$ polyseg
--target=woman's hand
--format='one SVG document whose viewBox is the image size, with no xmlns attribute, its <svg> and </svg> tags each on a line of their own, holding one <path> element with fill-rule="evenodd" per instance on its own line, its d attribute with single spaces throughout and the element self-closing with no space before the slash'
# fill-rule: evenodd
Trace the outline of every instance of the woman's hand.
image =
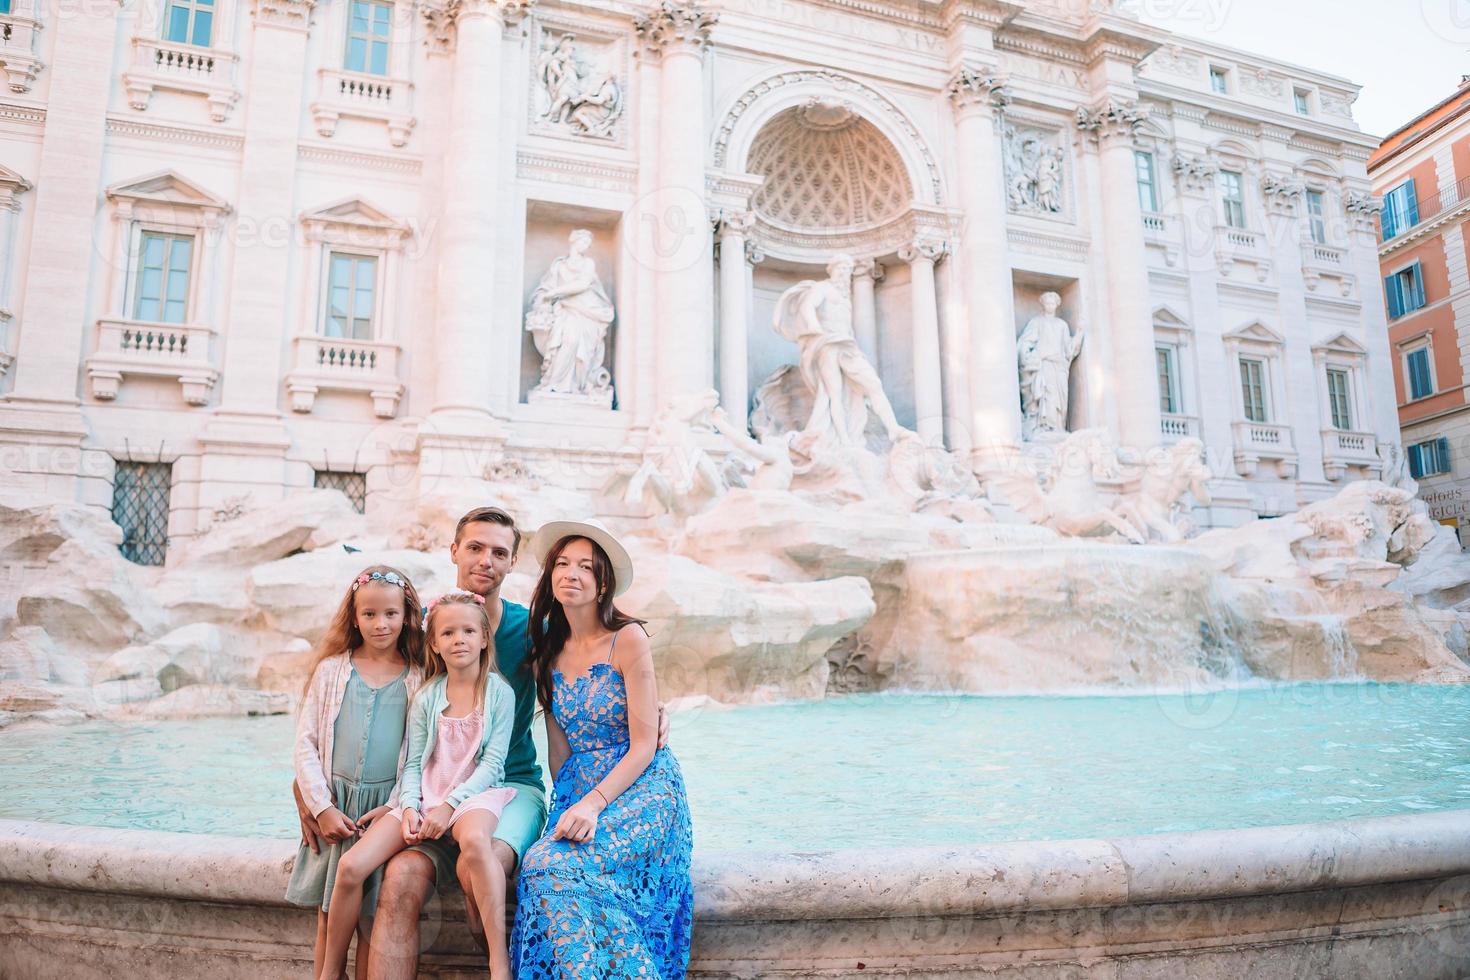
<svg viewBox="0 0 1470 980">
<path fill-rule="evenodd" d="M 562 814 L 555 829 L 552 839 L 564 839 L 574 843 L 583 843 L 592 840 L 595 834 L 599 815 L 603 808 L 602 800 L 593 792 L 570 807 Z"/>
<path fill-rule="evenodd" d="M 340 810 L 334 806 L 319 815 L 318 820 L 322 837 L 332 843 L 340 842 L 358 833 L 358 827 Z"/>
<path fill-rule="evenodd" d="M 402 822 L 402 830 L 405 843 L 410 845 L 418 843 L 420 838 L 419 834 L 422 824 L 422 819 L 418 811 L 412 808 L 408 808 L 403 811 Z"/>
<path fill-rule="evenodd" d="M 359 831 L 366 831 L 372 822 L 376 821 L 380 817 L 386 814 L 390 811 L 390 807 L 385 804 L 371 810 L 359 817 L 356 823 Z"/>
<path fill-rule="evenodd" d="M 437 839 L 443 835 L 453 814 L 453 807 L 446 803 L 442 803 L 429 811 L 423 818 L 423 822 L 419 832 L 419 839 Z"/>
</svg>

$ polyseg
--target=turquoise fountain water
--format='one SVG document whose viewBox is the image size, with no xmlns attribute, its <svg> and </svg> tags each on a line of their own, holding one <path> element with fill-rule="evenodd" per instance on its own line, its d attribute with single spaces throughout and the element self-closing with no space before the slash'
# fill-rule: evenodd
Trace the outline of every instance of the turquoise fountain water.
<svg viewBox="0 0 1470 980">
<path fill-rule="evenodd" d="M 1470 688 L 1364 684 L 1300 684 L 1226 689 L 1199 696 L 986 697 L 895 695 L 854 696 L 817 702 L 688 711 L 675 716 L 672 743 L 687 773 L 700 850 L 792 850 L 1090 837 L 1259 826 L 1470 807 Z M 292 719 L 278 718 L 24 729 L 0 737 L 0 768 L 7 776 L 0 816 L 63 823 L 271 837 L 295 833 L 289 796 Z"/>
</svg>

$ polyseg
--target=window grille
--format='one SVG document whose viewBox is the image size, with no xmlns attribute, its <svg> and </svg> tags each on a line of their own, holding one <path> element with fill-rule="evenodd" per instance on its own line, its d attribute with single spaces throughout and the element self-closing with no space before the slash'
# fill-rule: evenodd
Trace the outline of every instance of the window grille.
<svg viewBox="0 0 1470 980">
<path fill-rule="evenodd" d="M 122 528 L 124 538 L 119 550 L 126 559 L 141 565 L 159 566 L 164 564 L 167 552 L 171 481 L 171 464 L 117 461 L 111 517 Z"/>
<path fill-rule="evenodd" d="M 315 487 L 325 489 L 334 489 L 343 492 L 359 513 L 363 513 L 365 509 L 366 487 L 365 474 L 352 472 L 319 470 L 315 472 Z"/>
</svg>

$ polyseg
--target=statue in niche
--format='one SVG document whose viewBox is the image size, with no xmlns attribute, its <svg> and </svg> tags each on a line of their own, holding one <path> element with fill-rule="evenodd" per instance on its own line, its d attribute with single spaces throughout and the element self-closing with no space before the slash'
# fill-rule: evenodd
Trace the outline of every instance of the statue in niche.
<svg viewBox="0 0 1470 980">
<path fill-rule="evenodd" d="M 880 421 L 892 443 L 915 435 L 898 423 L 876 371 L 858 346 L 854 335 L 851 290 L 854 260 L 844 253 L 833 258 L 827 266 L 828 280 L 806 280 L 786 290 L 777 301 L 772 325 L 779 336 L 798 344 L 800 376 L 813 398 L 811 414 L 797 442 L 799 450 L 810 457 L 816 447 L 863 448 L 869 409 Z"/>
<path fill-rule="evenodd" d="M 1068 388 L 1071 365 L 1082 347 L 1083 337 L 1080 330 L 1074 334 L 1066 321 L 1056 315 L 1062 301 L 1056 292 L 1046 292 L 1039 298 L 1043 312 L 1028 322 L 1017 340 L 1024 436 L 1029 439 L 1041 434 L 1065 433 L 1068 404 Z"/>
<path fill-rule="evenodd" d="M 581 399 L 610 408 L 612 399 L 611 375 L 604 366 L 607 332 L 616 312 L 597 275 L 593 259 L 587 253 L 594 239 L 590 231 L 578 228 L 569 235 L 569 253 L 554 260 L 532 294 L 524 328 L 531 334 L 542 359 L 540 382 L 531 393 L 532 400 L 554 397 Z"/>
<path fill-rule="evenodd" d="M 1046 134 L 1038 130 L 1019 130 L 1008 126 L 1005 136 L 1005 162 L 1008 204 L 1012 211 L 1060 215 L 1063 209 L 1063 149 Z"/>
<path fill-rule="evenodd" d="M 548 104 L 542 118 L 554 125 L 568 127 L 577 132 L 593 136 L 605 136 L 611 131 L 623 108 L 622 91 L 613 72 L 606 67 L 592 72 L 581 62 L 573 34 L 563 34 L 544 49 L 537 62 L 537 76 Z"/>
</svg>

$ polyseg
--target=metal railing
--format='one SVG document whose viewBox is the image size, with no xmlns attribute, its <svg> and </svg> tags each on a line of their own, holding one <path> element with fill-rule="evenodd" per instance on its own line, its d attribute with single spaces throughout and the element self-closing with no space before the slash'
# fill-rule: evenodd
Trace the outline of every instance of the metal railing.
<svg viewBox="0 0 1470 980">
<path fill-rule="evenodd" d="M 1418 198 L 1406 207 L 1397 206 L 1395 201 L 1385 197 L 1384 207 L 1380 214 L 1383 241 L 1390 241 L 1424 223 L 1435 219 L 1470 198 L 1470 175 L 1432 194 Z"/>
</svg>

